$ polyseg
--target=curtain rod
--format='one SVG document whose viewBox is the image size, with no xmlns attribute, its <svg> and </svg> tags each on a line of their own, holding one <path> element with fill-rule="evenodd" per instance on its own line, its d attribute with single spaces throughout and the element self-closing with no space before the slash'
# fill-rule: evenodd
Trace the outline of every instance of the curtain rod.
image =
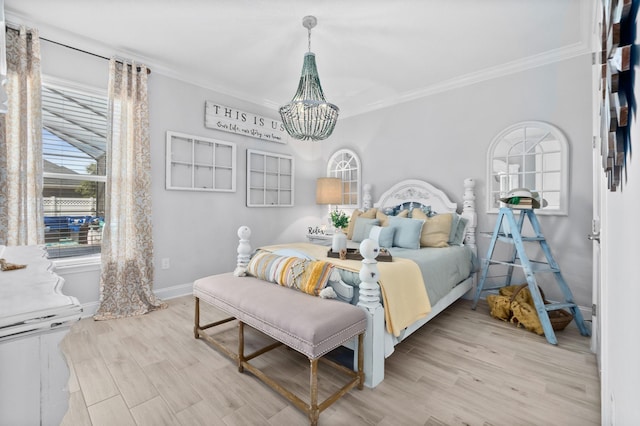
<svg viewBox="0 0 640 426">
<path fill-rule="evenodd" d="M 78 48 L 59 42 L 45 38 L 39 36 L 40 40 L 41 40 L 74 50 L 80 52 L 106 60 L 110 60 L 110 58 L 91 52 Z M 12 24 L 6 23 L 6 28 L 15 31 L 20 31 Z M 147 74 L 151 74 L 151 69 L 147 68 Z M 140 71 L 141 69 L 140 67 L 136 67 L 136 71 Z M 120 60 L 115 61 L 124 64 L 124 62 Z M 131 67 L 131 64 L 127 64 L 127 66 Z"/>
</svg>

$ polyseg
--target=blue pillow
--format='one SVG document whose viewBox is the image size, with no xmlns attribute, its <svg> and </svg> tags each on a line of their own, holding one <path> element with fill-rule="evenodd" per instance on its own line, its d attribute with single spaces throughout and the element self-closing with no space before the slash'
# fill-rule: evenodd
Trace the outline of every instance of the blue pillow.
<svg viewBox="0 0 640 426">
<path fill-rule="evenodd" d="M 389 226 L 385 227 L 379 226 L 373 226 L 368 237 L 377 242 L 380 247 L 388 248 L 393 247 L 393 239 L 395 232 L 395 228 Z"/>
<path fill-rule="evenodd" d="M 451 246 L 459 246 L 463 244 L 465 236 L 465 229 L 468 222 L 468 219 L 457 214 L 458 213 L 452 213 L 452 224 L 448 243 L 450 247 Z"/>
<path fill-rule="evenodd" d="M 395 231 L 393 239 L 393 246 L 410 249 L 420 249 L 420 243 L 421 231 L 425 222 L 424 220 L 396 217 L 394 216 L 389 218 L 389 226 L 395 228 Z"/>
<path fill-rule="evenodd" d="M 369 237 L 370 231 L 373 226 L 379 226 L 381 222 L 377 219 L 368 219 L 359 217 L 355 223 L 354 229 L 352 237 L 352 241 L 356 242 L 360 242 Z"/>
</svg>

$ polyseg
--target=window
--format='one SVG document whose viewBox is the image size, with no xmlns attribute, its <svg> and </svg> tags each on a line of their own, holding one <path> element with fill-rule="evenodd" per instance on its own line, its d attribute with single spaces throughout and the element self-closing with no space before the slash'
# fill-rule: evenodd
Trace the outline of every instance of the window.
<svg viewBox="0 0 640 426">
<path fill-rule="evenodd" d="M 499 199 L 512 189 L 524 187 L 539 194 L 546 204 L 539 209 L 537 213 L 546 214 L 568 214 L 568 142 L 560 130 L 553 126 L 542 122 L 522 122 L 509 127 L 500 133 L 494 140 L 489 148 L 487 169 L 488 173 L 487 180 L 489 188 L 487 204 L 489 212 L 497 212 L 500 205 Z"/>
<path fill-rule="evenodd" d="M 334 153 L 329 160 L 327 166 L 327 177 L 336 177 L 342 179 L 343 185 L 343 189 L 342 193 L 343 203 L 337 208 L 356 208 L 361 206 L 361 168 L 360 161 L 356 153 L 348 149 L 341 149 Z"/>
<path fill-rule="evenodd" d="M 100 253 L 105 206 L 107 116 L 107 99 L 104 93 L 77 90 L 49 84 L 44 84 L 42 88 L 43 148 L 43 167 L 44 185 L 43 189 L 45 232 L 45 242 L 50 258 L 57 258 L 86 255 Z"/>
</svg>

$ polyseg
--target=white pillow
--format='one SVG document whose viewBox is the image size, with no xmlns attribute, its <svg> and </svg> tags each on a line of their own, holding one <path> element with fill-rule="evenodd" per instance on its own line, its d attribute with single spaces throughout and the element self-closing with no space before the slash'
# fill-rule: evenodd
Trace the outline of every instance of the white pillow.
<svg viewBox="0 0 640 426">
<path fill-rule="evenodd" d="M 370 231 L 369 238 L 374 240 L 380 247 L 391 248 L 393 245 L 393 240 L 395 232 L 395 228 L 389 226 L 385 227 L 379 226 L 373 226 Z"/>
</svg>

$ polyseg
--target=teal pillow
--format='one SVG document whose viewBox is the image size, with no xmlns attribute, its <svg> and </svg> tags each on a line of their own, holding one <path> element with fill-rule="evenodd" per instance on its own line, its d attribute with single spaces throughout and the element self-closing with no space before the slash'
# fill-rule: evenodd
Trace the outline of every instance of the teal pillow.
<svg viewBox="0 0 640 426">
<path fill-rule="evenodd" d="M 448 242 L 449 246 L 459 246 L 463 244 L 465 235 L 465 229 L 468 222 L 468 219 L 457 214 L 453 212 L 453 218 L 452 223 L 451 230 Z"/>
<path fill-rule="evenodd" d="M 372 227 L 381 225 L 379 219 L 367 219 L 359 217 L 355 223 L 354 229 L 352 237 L 352 241 L 356 242 L 360 242 L 369 237 L 370 232 Z"/>
<path fill-rule="evenodd" d="M 373 226 L 368 237 L 377 242 L 380 247 L 389 248 L 393 246 L 393 240 L 395 232 L 395 228 L 389 226 L 385 227 L 379 226 Z"/>
<path fill-rule="evenodd" d="M 394 216 L 389 218 L 389 227 L 393 227 L 395 231 L 393 239 L 393 246 L 396 247 L 411 249 L 420 249 L 420 243 L 421 231 L 425 222 L 424 220 L 396 217 Z"/>
<path fill-rule="evenodd" d="M 450 245 L 452 245 L 455 238 L 460 217 L 456 212 L 452 213 L 452 219 L 451 228 L 449 236 L 448 243 Z"/>
</svg>

